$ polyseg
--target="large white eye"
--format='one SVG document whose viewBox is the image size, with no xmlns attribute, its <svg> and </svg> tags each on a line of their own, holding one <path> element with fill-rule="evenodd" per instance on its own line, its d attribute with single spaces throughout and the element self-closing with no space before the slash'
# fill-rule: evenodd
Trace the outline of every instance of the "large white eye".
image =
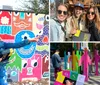
<svg viewBox="0 0 100 85">
<path fill-rule="evenodd" d="M 27 16 L 30 16 L 32 14 L 30 13 L 26 13 Z"/>
<path fill-rule="evenodd" d="M 49 15 L 46 15 L 45 19 L 46 17 L 46 19 L 44 20 L 49 21 Z"/>
<path fill-rule="evenodd" d="M 38 13 L 35 13 L 35 16 L 38 16 Z"/>
<path fill-rule="evenodd" d="M 27 61 L 26 60 L 22 60 L 22 68 L 25 68 L 27 65 Z"/>
<path fill-rule="evenodd" d="M 31 66 L 35 68 L 36 67 L 38 66 L 38 63 L 36 59 L 35 59 L 31 61 Z"/>
<path fill-rule="evenodd" d="M 19 15 L 19 12 L 15 11 L 17 12 L 14 12 L 14 15 L 17 16 Z"/>
<path fill-rule="evenodd" d="M 38 34 L 38 35 L 42 35 L 43 34 L 43 30 L 40 30 Z"/>
</svg>

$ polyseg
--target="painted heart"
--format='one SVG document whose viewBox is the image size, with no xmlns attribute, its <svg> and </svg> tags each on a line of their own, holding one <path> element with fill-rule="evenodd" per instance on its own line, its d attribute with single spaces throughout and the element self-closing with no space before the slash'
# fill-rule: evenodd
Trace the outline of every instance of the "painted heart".
<svg viewBox="0 0 100 85">
<path fill-rule="evenodd" d="M 44 43 L 48 43 L 48 36 L 44 36 L 42 42 Z"/>
</svg>

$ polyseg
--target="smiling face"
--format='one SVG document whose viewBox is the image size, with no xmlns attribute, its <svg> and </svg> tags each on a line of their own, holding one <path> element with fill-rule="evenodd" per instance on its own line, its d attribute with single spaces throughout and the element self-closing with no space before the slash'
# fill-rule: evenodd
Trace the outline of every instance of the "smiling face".
<svg viewBox="0 0 100 85">
<path fill-rule="evenodd" d="M 77 6 L 76 8 L 75 6 L 75 15 L 78 19 L 82 14 L 83 12 L 82 8 Z"/>
<path fill-rule="evenodd" d="M 57 17 L 60 22 L 63 22 L 67 17 L 67 9 L 64 5 L 60 5 L 59 7 L 58 5 L 57 13 Z"/>
<path fill-rule="evenodd" d="M 32 13 L 19 12 L 15 11 L 17 12 L 12 12 L 12 35 L 16 35 L 19 31 L 24 30 L 32 30 Z"/>
<path fill-rule="evenodd" d="M 93 8 L 90 8 L 88 12 L 87 13 L 87 17 L 89 21 L 90 21 L 94 20 L 95 16 L 95 12 Z"/>
</svg>

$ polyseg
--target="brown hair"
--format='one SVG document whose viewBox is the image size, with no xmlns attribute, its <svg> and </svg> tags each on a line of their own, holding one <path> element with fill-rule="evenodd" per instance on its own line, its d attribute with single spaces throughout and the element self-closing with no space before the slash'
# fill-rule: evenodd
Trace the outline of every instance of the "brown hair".
<svg viewBox="0 0 100 85">
<path fill-rule="evenodd" d="M 69 8 L 68 4 L 63 3 L 59 3 L 56 9 L 57 12 L 59 6 L 61 6 L 61 5 L 66 7 L 68 12 Z"/>
<path fill-rule="evenodd" d="M 99 32 L 100 32 L 100 17 L 99 13 L 98 8 L 92 5 L 90 5 L 89 9 L 86 11 L 88 11 L 92 8 L 93 8 L 95 13 L 95 17 L 93 21 L 95 22 L 95 25 Z M 88 29 L 89 21 L 87 17 L 87 13 L 85 17 L 86 19 L 86 23 L 85 24 Z"/>
</svg>

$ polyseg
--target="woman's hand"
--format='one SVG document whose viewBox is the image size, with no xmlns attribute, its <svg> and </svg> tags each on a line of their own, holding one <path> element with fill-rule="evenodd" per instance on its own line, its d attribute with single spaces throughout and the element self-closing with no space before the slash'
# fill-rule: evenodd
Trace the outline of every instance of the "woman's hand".
<svg viewBox="0 0 100 85">
<path fill-rule="evenodd" d="M 75 34 L 77 31 L 77 29 L 71 29 L 70 35 L 71 34 Z"/>
<path fill-rule="evenodd" d="M 36 37 L 28 40 L 30 41 L 28 42 L 38 42 L 39 38 L 41 37 L 39 36 Z"/>
<path fill-rule="evenodd" d="M 2 58 L 0 58 L 0 63 L 2 60 Z"/>
</svg>

